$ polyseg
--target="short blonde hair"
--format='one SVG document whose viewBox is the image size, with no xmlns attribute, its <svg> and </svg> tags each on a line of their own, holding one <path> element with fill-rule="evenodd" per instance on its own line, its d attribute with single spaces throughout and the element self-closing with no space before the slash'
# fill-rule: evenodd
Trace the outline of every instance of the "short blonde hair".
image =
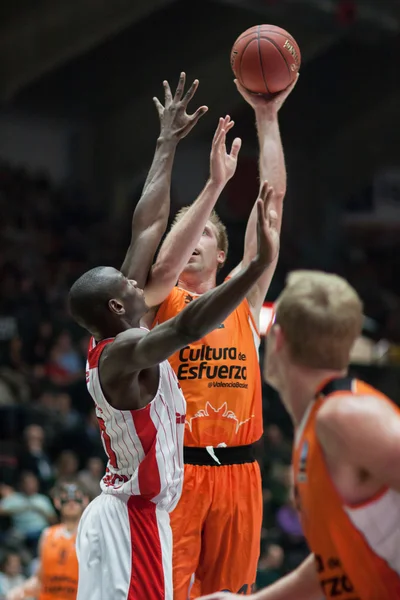
<svg viewBox="0 0 400 600">
<path fill-rule="evenodd" d="M 276 303 L 276 323 L 280 325 L 288 345 L 292 360 L 300 365 L 317 369 L 340 370 L 347 368 L 351 350 L 355 341 L 361 333 L 363 320 L 363 307 L 362 302 L 354 288 L 341 277 L 323 272 L 302 270 L 289 273 L 285 288 Z"/>
<path fill-rule="evenodd" d="M 216 235 L 217 239 L 218 249 L 223 251 L 225 255 L 225 263 L 228 253 L 229 243 L 226 228 L 224 224 L 223 224 L 215 210 L 212 210 L 208 220 L 213 224 L 216 230 Z M 191 206 L 185 206 L 180 209 L 176 215 L 172 224 L 172 228 L 176 225 L 187 212 Z M 220 264 L 218 268 L 222 268 L 223 264 Z"/>
</svg>

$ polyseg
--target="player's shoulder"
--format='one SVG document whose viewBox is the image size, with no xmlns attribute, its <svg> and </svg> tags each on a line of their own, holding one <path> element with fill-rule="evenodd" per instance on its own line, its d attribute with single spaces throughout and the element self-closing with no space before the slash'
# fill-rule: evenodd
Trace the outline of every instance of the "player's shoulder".
<svg viewBox="0 0 400 600">
<path fill-rule="evenodd" d="M 333 395 L 325 400 L 318 411 L 316 417 L 316 429 L 317 435 L 325 437 L 326 435 L 340 437 L 345 436 L 348 431 L 350 433 L 359 430 L 360 422 L 371 422 L 384 415 L 390 416 L 394 414 L 399 414 L 399 410 L 387 399 L 378 393 L 374 393 L 373 387 L 364 394 L 356 394 L 349 391 Z"/>
<path fill-rule="evenodd" d="M 143 328 L 135 327 L 120 333 L 104 348 L 99 360 L 99 366 L 101 370 L 102 378 L 109 379 L 109 377 L 114 378 L 115 375 L 120 375 L 122 370 L 127 366 L 127 359 L 131 357 L 136 345 L 148 334 L 148 330 Z"/>
</svg>

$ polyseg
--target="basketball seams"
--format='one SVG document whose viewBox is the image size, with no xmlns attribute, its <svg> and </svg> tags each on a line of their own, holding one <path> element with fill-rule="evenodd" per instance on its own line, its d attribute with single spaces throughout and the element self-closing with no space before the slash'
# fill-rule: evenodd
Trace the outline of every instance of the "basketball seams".
<svg viewBox="0 0 400 600">
<path fill-rule="evenodd" d="M 260 28 L 261 26 L 258 27 L 257 36 L 257 42 L 258 52 L 262 76 L 266 90 L 266 91 L 269 95 L 270 93 L 266 80 L 264 72 L 260 42 Z"/>
<path fill-rule="evenodd" d="M 243 81 L 242 76 L 241 69 L 242 71 L 242 61 L 246 51 L 249 45 L 254 41 L 256 41 L 256 38 L 253 38 L 244 46 L 241 52 L 239 66 L 239 73 L 238 78 L 241 83 Z"/>
<path fill-rule="evenodd" d="M 284 54 L 283 53 L 280 49 L 278 45 L 278 44 L 269 38 L 268 38 L 264 37 L 266 38 L 261 38 L 259 39 L 264 39 L 271 43 L 277 50 L 279 52 L 283 59 L 285 63 L 288 70 L 290 82 L 292 80 L 292 76 L 291 78 L 292 73 L 289 65 Z M 291 83 L 287 84 L 290 85 L 290 84 Z"/>
</svg>

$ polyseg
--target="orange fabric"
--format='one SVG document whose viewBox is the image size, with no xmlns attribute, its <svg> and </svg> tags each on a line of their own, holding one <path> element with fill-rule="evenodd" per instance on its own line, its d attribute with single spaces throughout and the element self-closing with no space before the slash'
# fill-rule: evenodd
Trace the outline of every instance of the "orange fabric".
<svg viewBox="0 0 400 600">
<path fill-rule="evenodd" d="M 185 465 L 184 484 L 182 496 L 178 505 L 171 515 L 171 523 L 174 541 L 173 560 L 174 600 L 187 600 L 192 574 L 195 573 L 195 581 L 190 594 L 191 599 L 220 590 L 227 590 L 244 595 L 250 594 L 256 578 L 256 571 L 260 548 L 260 537 L 262 522 L 262 494 L 260 470 L 257 462 L 244 464 L 214 467 Z"/>
<path fill-rule="evenodd" d="M 39 600 L 76 600 L 78 585 L 78 564 L 75 547 L 76 539 L 76 535 L 67 538 L 63 525 L 57 525 L 49 528 L 42 543 L 41 556 L 41 572 L 42 590 L 39 596 Z"/>
<path fill-rule="evenodd" d="M 215 330 L 196 343 L 191 344 L 174 354 L 169 360 L 178 378 L 187 402 L 187 411 L 185 437 L 185 446 L 217 446 L 221 443 L 231 446 L 247 445 L 255 442 L 262 436 L 262 417 L 261 382 L 258 355 L 254 339 L 259 337 L 246 299 L 226 320 L 221 328 Z M 189 302 L 195 301 L 198 295 L 190 293 L 176 286 L 168 297 L 159 308 L 153 325 L 167 321 L 182 311 Z"/>
<path fill-rule="evenodd" d="M 296 499 L 301 516 L 304 531 L 311 550 L 316 557 L 317 569 L 322 589 L 326 598 L 338 597 L 342 600 L 392 600 L 400 597 L 400 578 L 372 549 L 365 538 L 353 524 L 345 510 L 344 504 L 332 482 L 324 459 L 323 452 L 316 435 L 315 426 L 317 413 L 323 403 L 329 401 L 330 396 L 324 397 L 320 396 L 312 406 L 303 430 L 296 442 L 293 454 L 293 462 Z M 360 395 L 374 395 L 380 397 L 386 403 L 391 401 L 373 388 L 355 379 L 355 386 L 352 391 L 335 391 L 332 396 L 355 394 Z M 368 502 L 375 502 L 383 491 Z"/>
</svg>

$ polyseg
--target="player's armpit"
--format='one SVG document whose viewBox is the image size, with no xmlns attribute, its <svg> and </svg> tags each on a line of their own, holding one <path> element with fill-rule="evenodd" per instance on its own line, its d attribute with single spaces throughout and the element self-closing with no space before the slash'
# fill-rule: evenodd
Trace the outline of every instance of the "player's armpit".
<svg viewBox="0 0 400 600">
<path fill-rule="evenodd" d="M 400 416 L 396 409 L 387 401 L 376 396 L 363 396 L 349 395 L 344 397 L 343 395 L 329 399 L 318 412 L 316 426 L 318 438 L 328 458 L 339 461 L 343 461 L 367 472 L 383 486 L 387 486 L 400 492 Z"/>
</svg>

